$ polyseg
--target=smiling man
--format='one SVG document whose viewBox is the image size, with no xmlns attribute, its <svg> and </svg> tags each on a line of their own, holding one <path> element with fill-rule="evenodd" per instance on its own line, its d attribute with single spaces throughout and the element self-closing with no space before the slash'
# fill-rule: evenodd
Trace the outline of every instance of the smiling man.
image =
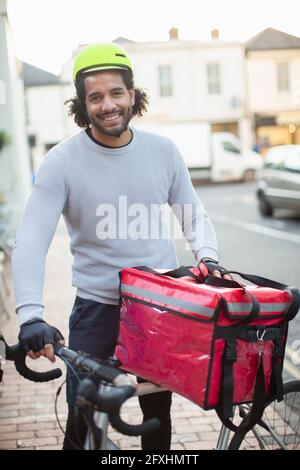
<svg viewBox="0 0 300 470">
<path fill-rule="evenodd" d="M 119 72 L 113 71 L 101 72 L 85 78 L 84 82 L 86 97 L 86 106 L 87 112 L 91 125 L 91 134 L 97 139 L 110 146 L 114 146 L 115 141 L 114 137 L 119 137 L 118 144 L 125 145 L 131 138 L 131 132 L 128 128 L 128 124 L 132 118 L 132 107 L 134 104 L 134 89 L 127 90 L 122 77 Z"/>
<path fill-rule="evenodd" d="M 171 269 L 178 266 L 175 247 L 160 210 L 152 210 L 170 204 L 181 221 L 184 234 L 189 242 L 197 262 L 204 258 L 210 258 L 212 274 L 220 277 L 223 269 L 217 265 L 217 244 L 214 229 L 195 192 L 182 157 L 173 143 L 167 138 L 129 127 L 132 116 L 141 116 L 147 109 L 147 97 L 144 91 L 134 87 L 132 63 L 126 51 L 114 43 L 90 45 L 80 51 L 74 63 L 74 79 L 77 95 L 68 102 L 70 114 L 82 131 L 58 144 L 49 151 L 39 170 L 17 237 L 13 251 L 13 273 L 17 304 L 16 309 L 20 324 L 19 340 L 32 359 L 43 355 L 54 361 L 52 342 L 64 341 L 60 332 L 42 319 L 43 311 L 43 288 L 46 256 L 59 219 L 62 213 L 68 230 L 73 261 L 73 284 L 78 289 L 70 320 L 69 345 L 71 349 L 84 351 L 98 358 L 106 358 L 113 354 L 118 336 L 119 314 L 119 282 L 118 273 L 123 267 L 144 265 L 158 269 Z M 170 449 L 171 421 L 170 416 L 171 392 L 164 392 L 139 398 L 144 418 L 158 417 L 162 424 L 158 431 L 142 438 L 142 449 Z M 86 431 L 85 424 L 75 420 L 74 409 L 77 384 L 77 378 L 68 373 L 67 392 L 69 411 L 64 449 L 82 448 Z M 105 227 L 99 223 L 99 218 L 107 215 L 108 209 L 112 209 L 109 222 L 116 228 L 114 236 L 105 233 Z M 129 226 L 128 219 L 135 216 L 138 207 L 141 213 L 139 224 Z M 182 217 L 183 209 L 187 206 L 191 209 Z"/>
</svg>

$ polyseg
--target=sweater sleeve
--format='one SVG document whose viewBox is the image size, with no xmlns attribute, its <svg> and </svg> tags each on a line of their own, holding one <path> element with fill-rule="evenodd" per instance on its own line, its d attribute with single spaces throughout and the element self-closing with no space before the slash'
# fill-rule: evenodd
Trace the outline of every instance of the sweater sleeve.
<svg viewBox="0 0 300 470">
<path fill-rule="evenodd" d="M 52 149 L 47 155 L 39 170 L 20 225 L 12 251 L 12 265 L 13 279 L 16 301 L 16 311 L 20 325 L 33 318 L 42 318 L 43 310 L 43 292 L 45 265 L 46 256 L 58 223 L 59 218 L 66 204 L 67 198 L 67 191 L 63 168 L 63 163 L 56 149 Z"/>
<path fill-rule="evenodd" d="M 181 154 L 175 145 L 171 143 L 172 147 L 173 163 L 173 177 L 169 193 L 168 202 L 176 216 L 180 224 L 185 237 L 193 253 L 197 263 L 204 257 L 212 258 L 218 261 L 218 250 L 216 234 L 214 228 L 204 207 L 197 195 L 193 186 L 188 170 Z"/>
</svg>

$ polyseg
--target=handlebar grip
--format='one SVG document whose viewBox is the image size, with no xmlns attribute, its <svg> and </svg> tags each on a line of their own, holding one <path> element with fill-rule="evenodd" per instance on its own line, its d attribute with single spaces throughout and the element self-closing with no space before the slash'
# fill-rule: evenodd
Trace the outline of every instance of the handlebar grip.
<svg viewBox="0 0 300 470">
<path fill-rule="evenodd" d="M 109 394 L 102 393 L 98 393 L 94 383 L 88 379 L 84 379 L 79 385 L 77 393 L 78 404 L 80 404 L 80 400 L 83 399 L 87 400 L 96 405 L 100 411 L 108 413 L 111 425 L 120 433 L 130 436 L 137 436 L 155 431 L 160 427 L 160 422 L 156 417 L 138 425 L 133 425 L 125 423 L 120 417 L 120 408 L 125 401 L 133 395 L 135 388 L 127 385 L 111 390 Z"/>
<path fill-rule="evenodd" d="M 159 418 L 153 418 L 144 422 L 144 423 L 136 425 L 127 424 L 121 419 L 118 413 L 109 414 L 110 418 L 110 422 L 113 428 L 119 432 L 126 435 L 131 436 L 138 436 L 147 434 L 158 430 L 161 424 Z"/>
<path fill-rule="evenodd" d="M 115 388 L 111 390 L 109 394 L 103 393 L 99 393 L 96 388 L 95 384 L 89 379 L 83 379 L 80 383 L 77 390 L 77 400 L 79 405 L 82 398 L 94 404 L 100 410 L 109 414 L 114 413 L 117 411 L 119 412 L 120 408 L 125 401 L 125 400 L 134 395 L 135 388 L 128 386 L 123 386 L 119 388 Z"/>
<path fill-rule="evenodd" d="M 58 378 L 62 376 L 62 371 L 58 368 L 44 372 L 40 372 L 34 371 L 28 368 L 26 364 L 26 354 L 19 343 L 15 345 L 10 347 L 6 345 L 6 358 L 9 360 L 13 360 L 15 364 L 16 369 L 18 373 L 28 380 L 36 382 L 47 382 Z"/>
</svg>

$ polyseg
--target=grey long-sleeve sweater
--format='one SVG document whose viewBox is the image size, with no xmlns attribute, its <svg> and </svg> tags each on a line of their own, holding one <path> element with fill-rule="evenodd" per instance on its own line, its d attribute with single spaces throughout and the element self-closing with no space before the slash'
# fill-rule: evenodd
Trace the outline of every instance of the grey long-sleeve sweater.
<svg viewBox="0 0 300 470">
<path fill-rule="evenodd" d="M 13 276 L 16 299 L 16 308 L 20 324 L 33 318 L 42 318 L 44 274 L 46 256 L 60 216 L 63 214 L 70 238 L 70 246 L 73 257 L 73 283 L 80 297 L 110 304 L 117 304 L 119 300 L 119 284 L 118 273 L 123 267 L 145 265 L 150 267 L 171 269 L 178 265 L 175 248 L 162 207 L 169 204 L 181 222 L 183 231 L 198 262 L 203 257 L 217 258 L 217 244 L 214 229 L 195 192 L 182 157 L 173 143 L 167 138 L 132 128 L 133 138 L 128 145 L 118 148 L 105 148 L 94 142 L 84 131 L 63 141 L 50 150 L 40 168 L 17 235 L 12 254 Z"/>
</svg>

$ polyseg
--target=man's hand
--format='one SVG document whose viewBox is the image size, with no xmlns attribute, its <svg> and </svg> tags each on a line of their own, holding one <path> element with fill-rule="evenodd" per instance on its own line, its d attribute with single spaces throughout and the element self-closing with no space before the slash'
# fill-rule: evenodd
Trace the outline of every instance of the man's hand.
<svg viewBox="0 0 300 470">
<path fill-rule="evenodd" d="M 40 319 L 33 319 L 21 325 L 19 336 L 18 338 L 21 345 L 31 359 L 36 359 L 42 356 L 48 358 L 51 362 L 55 362 L 55 357 L 53 347 L 53 343 L 58 342 L 62 344 L 65 344 L 64 338 L 58 329 L 52 326 Z"/>
<path fill-rule="evenodd" d="M 214 276 L 219 278 L 223 278 L 229 280 L 234 280 L 232 276 L 229 274 L 227 274 L 227 271 L 223 266 L 219 265 L 217 261 L 212 259 L 207 258 L 203 258 L 200 262 L 199 264 L 204 263 L 208 271 L 208 273 Z"/>
</svg>

